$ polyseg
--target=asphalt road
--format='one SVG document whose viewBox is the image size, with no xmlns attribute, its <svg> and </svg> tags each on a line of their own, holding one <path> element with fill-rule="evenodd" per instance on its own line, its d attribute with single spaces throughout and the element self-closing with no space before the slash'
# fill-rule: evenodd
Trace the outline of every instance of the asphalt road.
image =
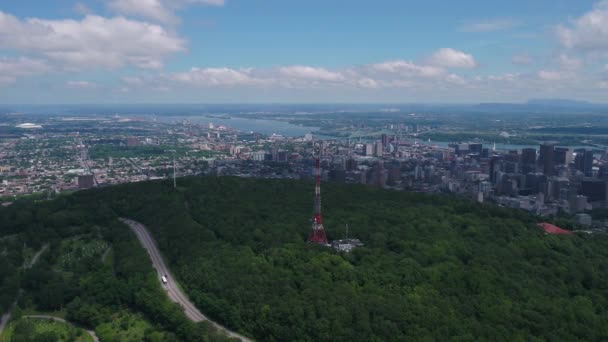
<svg viewBox="0 0 608 342">
<path fill-rule="evenodd" d="M 147 251 L 158 274 L 158 279 L 172 301 L 178 303 L 183 309 L 187 317 L 194 322 L 207 321 L 230 337 L 239 339 L 248 342 L 252 340 L 235 332 L 229 330 L 223 326 L 211 320 L 201 313 L 189 300 L 179 287 L 164 261 L 154 241 L 144 225 L 138 222 L 128 219 L 121 218 L 121 221 L 126 224 L 136 233 L 137 237 L 143 246 Z M 168 284 L 162 284 L 161 278 L 165 274 L 168 279 Z"/>
</svg>

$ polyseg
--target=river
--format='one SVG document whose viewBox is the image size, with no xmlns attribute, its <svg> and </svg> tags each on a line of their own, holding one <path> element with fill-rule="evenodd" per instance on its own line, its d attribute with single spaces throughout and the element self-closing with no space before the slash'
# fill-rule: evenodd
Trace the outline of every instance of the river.
<svg viewBox="0 0 608 342">
<path fill-rule="evenodd" d="M 520 150 L 526 148 L 531 148 L 540 149 L 540 144 L 534 145 L 526 145 L 506 144 L 496 143 L 496 150 L 504 151 L 513 150 Z M 432 141 L 431 142 L 419 140 L 418 143 L 423 145 L 443 147 L 447 147 L 454 142 Z M 601 147 L 585 146 L 574 146 L 556 145 L 556 147 L 564 147 L 568 148 L 572 150 L 581 149 L 590 149 L 594 150 L 603 151 Z M 494 144 L 486 143 L 482 146 L 492 148 Z"/>
<path fill-rule="evenodd" d="M 268 135 L 276 134 L 291 137 L 298 137 L 318 130 L 320 127 L 310 127 L 297 125 L 282 121 L 235 117 L 213 117 L 202 115 L 196 116 L 153 116 L 152 118 L 158 121 L 168 123 L 178 123 L 185 120 L 193 123 L 207 125 L 211 123 L 216 127 L 221 125 L 243 132 L 251 132 L 260 133 Z"/>
</svg>

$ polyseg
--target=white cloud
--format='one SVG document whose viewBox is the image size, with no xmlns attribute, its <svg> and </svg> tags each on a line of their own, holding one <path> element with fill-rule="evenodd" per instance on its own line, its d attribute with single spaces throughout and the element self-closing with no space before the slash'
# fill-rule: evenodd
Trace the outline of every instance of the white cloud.
<svg viewBox="0 0 608 342">
<path fill-rule="evenodd" d="M 442 48 L 437 51 L 433 54 L 429 60 L 431 64 L 443 67 L 452 68 L 473 68 L 477 66 L 477 64 L 473 56 L 469 54 L 450 48 Z"/>
<path fill-rule="evenodd" d="M 603 89 L 608 89 L 608 81 L 600 81 L 598 84 L 598 88 Z"/>
<path fill-rule="evenodd" d="M 466 32 L 488 32 L 493 31 L 504 30 L 509 29 L 516 26 L 517 22 L 510 19 L 501 18 L 497 19 L 491 19 L 469 22 L 466 23 L 460 27 L 460 30 Z"/>
<path fill-rule="evenodd" d="M 490 75 L 485 78 L 485 80 L 494 81 L 502 81 L 511 82 L 515 81 L 519 79 L 521 75 L 519 74 L 509 73 L 505 73 L 507 74 L 497 75 Z M 481 80 L 483 79 L 478 79 Z"/>
<path fill-rule="evenodd" d="M 444 79 L 448 82 L 455 84 L 463 85 L 466 84 L 466 81 L 460 76 L 454 74 L 450 74 Z"/>
<path fill-rule="evenodd" d="M 527 54 L 521 54 L 517 55 L 514 55 L 511 60 L 512 62 L 512 64 L 519 65 L 526 65 L 531 64 L 534 62 L 532 58 L 532 57 Z"/>
<path fill-rule="evenodd" d="M 69 81 L 65 83 L 68 88 L 79 89 L 87 89 L 96 88 L 98 84 L 88 81 Z"/>
<path fill-rule="evenodd" d="M 583 66 L 583 61 L 577 58 L 571 57 L 563 53 L 559 55 L 558 60 L 559 64 L 562 69 L 570 70 L 574 70 L 579 69 Z"/>
<path fill-rule="evenodd" d="M 314 67 L 308 66 L 290 66 L 288 67 L 282 67 L 278 69 L 279 73 L 283 76 L 290 78 L 313 80 L 330 81 L 340 81 L 344 79 L 344 76 L 337 72 L 328 71 L 327 69 L 323 68 Z"/>
<path fill-rule="evenodd" d="M 130 86 L 142 86 L 146 84 L 146 82 L 142 77 L 134 76 L 125 76 L 121 78 L 122 82 Z"/>
<path fill-rule="evenodd" d="M 568 48 L 577 49 L 589 52 L 608 52 L 608 1 L 604 0 L 597 3 L 591 11 L 576 19 L 569 25 L 559 25 L 557 28 L 557 34 L 562 45 Z"/>
<path fill-rule="evenodd" d="M 114 11 L 121 14 L 139 16 L 165 23 L 172 24 L 179 22 L 178 17 L 169 9 L 162 4 L 160 0 L 113 0 L 107 5 Z"/>
<path fill-rule="evenodd" d="M 379 88 L 380 86 L 379 82 L 373 79 L 369 78 L 362 78 L 356 81 L 356 85 L 362 88 L 367 88 L 372 89 Z"/>
<path fill-rule="evenodd" d="M 442 76 L 445 74 L 445 70 L 442 68 L 434 66 L 422 65 L 418 65 L 410 61 L 396 60 L 371 65 L 370 68 L 375 71 L 394 74 L 409 77 L 423 77 L 434 78 Z"/>
<path fill-rule="evenodd" d="M 212 87 L 229 87 L 249 85 L 260 85 L 268 82 L 267 80 L 255 78 L 251 74 L 253 69 L 242 69 L 238 70 L 224 67 L 225 68 L 193 68 L 187 72 L 169 74 L 168 79 L 181 83 L 199 86 Z"/>
<path fill-rule="evenodd" d="M 166 24 L 170 24 L 173 25 L 179 23 L 179 18 L 174 12 L 190 4 L 198 4 L 216 6 L 224 6 L 224 0 L 110 0 L 108 5 L 110 9 L 118 13 L 131 16 L 139 16 Z"/>
<path fill-rule="evenodd" d="M 177 84 L 211 88 L 216 87 L 257 87 L 291 89 L 379 89 L 425 87 L 448 85 L 467 85 L 467 80 L 460 75 L 449 73 L 444 69 L 436 66 L 420 65 L 407 61 L 398 60 L 374 64 L 358 66 L 340 70 L 334 70 L 318 67 L 300 65 L 263 69 L 243 68 L 239 69 L 223 68 L 192 68 L 190 71 L 166 74 L 153 79 L 142 79 L 138 77 L 123 78 L 123 83 L 129 87 L 146 87 L 150 88 L 157 84 L 164 84 L 168 82 Z"/>
<path fill-rule="evenodd" d="M 50 71 L 50 68 L 47 63 L 41 60 L 32 59 L 24 57 L 18 58 L 0 58 L 0 84 L 9 84 L 15 82 L 19 77 L 36 75 L 45 73 Z"/>
<path fill-rule="evenodd" d="M 167 31 L 163 27 L 143 22 L 130 20 L 122 17 L 106 18 L 94 15 L 88 15 L 81 20 L 47 20 L 32 18 L 21 20 L 11 15 L 0 12 L 0 48 L 16 50 L 43 55 L 52 60 L 60 63 L 63 68 L 77 70 L 93 67 L 115 68 L 131 65 L 141 68 L 161 68 L 165 57 L 171 54 L 185 50 L 185 43 L 182 39 Z"/>
<path fill-rule="evenodd" d="M 550 71 L 542 70 L 537 73 L 537 75 L 541 80 L 550 81 L 557 81 L 562 79 L 563 75 L 559 72 L 555 71 Z"/>
</svg>

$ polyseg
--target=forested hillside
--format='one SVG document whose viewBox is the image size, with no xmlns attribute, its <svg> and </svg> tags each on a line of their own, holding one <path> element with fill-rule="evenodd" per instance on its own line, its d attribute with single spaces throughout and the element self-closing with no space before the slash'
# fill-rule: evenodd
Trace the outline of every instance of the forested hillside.
<svg viewBox="0 0 608 342">
<path fill-rule="evenodd" d="M 109 206 L 116 214 L 136 219 L 148 225 L 188 293 L 205 313 L 234 329 L 264 341 L 340 341 L 435 340 L 522 340 L 599 340 L 608 338 L 608 241 L 605 236 L 551 236 L 543 234 L 535 225 L 536 219 L 524 213 L 449 197 L 378 190 L 359 186 L 323 185 L 323 204 L 325 223 L 330 238 L 343 237 L 345 224 L 350 225 L 350 234 L 364 241 L 367 245 L 347 255 L 336 253 L 330 249 L 305 243 L 312 206 L 312 185 L 306 182 L 228 178 L 181 178 L 177 192 L 166 182 L 138 183 L 76 194 L 79 201 L 94 202 Z"/>
<path fill-rule="evenodd" d="M 329 238 L 342 238 L 348 223 L 351 235 L 359 238 L 367 245 L 349 254 L 340 254 L 328 248 L 305 243 L 312 209 L 312 184 L 298 181 L 200 177 L 179 179 L 176 191 L 168 181 L 143 182 L 81 192 L 41 203 L 16 203 L 0 212 L 0 242 L 18 238 L 19 243 L 7 244 L 0 260 L 3 295 L 0 302 L 4 310 L 20 286 L 26 291 L 21 304 L 43 310 L 64 310 L 68 318 L 110 336 L 115 312 L 136 311 L 163 330 L 148 330 L 146 339 L 185 340 L 221 339 L 204 326 L 191 324 L 162 294 L 147 257 L 128 228 L 115 220 L 127 216 L 149 226 L 176 276 L 202 311 L 233 329 L 263 341 L 513 340 L 608 340 L 608 238 L 596 235 L 549 236 L 535 226 L 537 219 L 522 212 L 483 205 L 451 197 L 379 190 L 365 187 L 323 184 L 323 206 L 325 222 Z M 74 239 L 112 246 L 112 263 L 84 257 L 73 263 Z M 34 250 L 48 243 L 51 247 L 38 266 L 27 272 L 19 271 L 24 248 Z"/>
<path fill-rule="evenodd" d="M 169 301 L 161 288 L 148 256 L 127 226 L 119 222 L 111 207 L 95 199 L 95 192 L 62 196 L 54 200 L 35 203 L 30 201 L 19 201 L 8 207 L 0 207 L 0 315 L 6 312 L 17 298 L 19 304 L 13 312 L 15 323 L 0 336 L 0 341 L 72 341 L 69 337 L 65 339 L 56 331 L 38 332 L 33 323 L 18 318 L 24 313 L 54 315 L 94 330 L 102 341 L 224 341 L 229 339 L 219 335 L 206 323 L 195 324 L 188 320 L 179 307 Z M 36 264 L 31 265 L 32 258 L 38 251 L 42 251 Z M 21 287 L 22 296 L 16 295 Z"/>
</svg>

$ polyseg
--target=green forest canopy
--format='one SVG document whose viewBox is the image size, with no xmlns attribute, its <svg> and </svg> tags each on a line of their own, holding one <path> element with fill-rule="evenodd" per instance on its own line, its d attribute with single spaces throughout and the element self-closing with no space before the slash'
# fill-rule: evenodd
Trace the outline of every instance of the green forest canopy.
<svg viewBox="0 0 608 342">
<path fill-rule="evenodd" d="M 608 239 L 604 236 L 547 236 L 536 227 L 537 219 L 521 211 L 500 208 L 445 196 L 390 191 L 351 185 L 323 184 L 323 204 L 325 224 L 330 238 L 341 238 L 348 223 L 351 235 L 359 238 L 367 245 L 349 254 L 340 254 L 328 248 L 305 243 L 312 207 L 312 184 L 300 181 L 202 177 L 179 179 L 177 192 L 166 181 L 145 182 L 80 192 L 57 200 L 63 202 L 54 205 L 73 212 L 94 210 L 110 220 L 120 216 L 136 219 L 148 225 L 177 277 L 189 295 L 206 314 L 235 330 L 263 341 L 375 341 L 398 340 L 599 340 L 608 338 Z M 13 214 L 0 216 L 9 223 L 19 218 Z"/>
</svg>

